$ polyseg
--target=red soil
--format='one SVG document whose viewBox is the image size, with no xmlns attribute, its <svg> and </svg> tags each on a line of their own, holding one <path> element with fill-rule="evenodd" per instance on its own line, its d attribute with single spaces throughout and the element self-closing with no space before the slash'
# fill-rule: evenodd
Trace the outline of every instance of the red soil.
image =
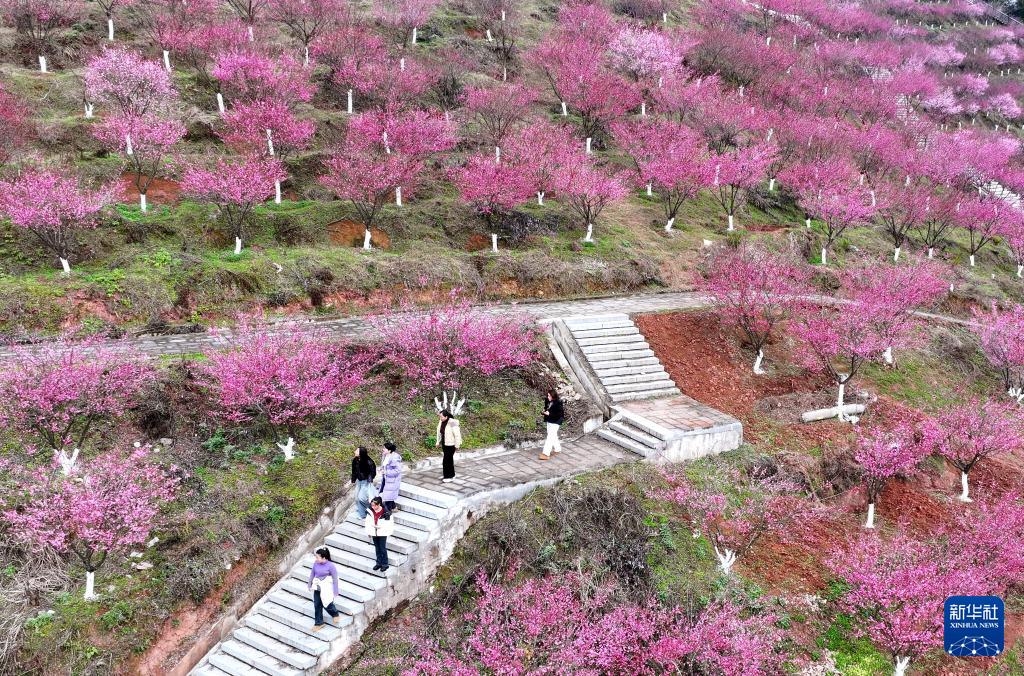
<svg viewBox="0 0 1024 676">
<path fill-rule="evenodd" d="M 342 246 L 355 247 L 363 247 L 366 228 L 362 224 L 347 220 L 340 220 L 328 225 L 327 230 L 331 242 Z M 371 246 L 382 249 L 390 248 L 390 237 L 382 231 L 375 229 L 371 229 Z"/>
<path fill-rule="evenodd" d="M 161 204 L 173 204 L 179 200 L 181 190 L 179 182 L 167 179 L 156 178 L 149 183 L 147 194 L 147 201 L 148 205 Z M 139 203 L 139 192 L 135 185 L 134 174 L 130 173 L 124 173 L 121 178 L 123 189 L 123 201 L 130 203 Z"/>
</svg>

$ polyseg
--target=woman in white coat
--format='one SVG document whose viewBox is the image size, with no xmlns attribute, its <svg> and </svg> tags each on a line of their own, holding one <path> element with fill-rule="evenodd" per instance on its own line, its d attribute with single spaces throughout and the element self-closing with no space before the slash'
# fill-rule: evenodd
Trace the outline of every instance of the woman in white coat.
<svg viewBox="0 0 1024 676">
<path fill-rule="evenodd" d="M 376 555 L 376 565 L 372 569 L 387 572 L 389 565 L 386 543 L 387 538 L 394 532 L 394 524 L 390 510 L 387 510 L 380 496 L 376 496 L 370 502 L 370 508 L 365 518 L 365 529 L 367 534 L 373 542 Z"/>
</svg>

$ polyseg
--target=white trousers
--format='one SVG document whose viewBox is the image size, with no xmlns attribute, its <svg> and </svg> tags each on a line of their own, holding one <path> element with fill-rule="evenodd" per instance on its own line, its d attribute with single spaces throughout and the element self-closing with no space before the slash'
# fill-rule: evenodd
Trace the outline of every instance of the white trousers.
<svg viewBox="0 0 1024 676">
<path fill-rule="evenodd" d="M 547 433 L 543 449 L 543 455 L 550 456 L 552 452 L 561 452 L 561 444 L 558 436 L 560 425 L 553 423 L 546 423 Z"/>
</svg>

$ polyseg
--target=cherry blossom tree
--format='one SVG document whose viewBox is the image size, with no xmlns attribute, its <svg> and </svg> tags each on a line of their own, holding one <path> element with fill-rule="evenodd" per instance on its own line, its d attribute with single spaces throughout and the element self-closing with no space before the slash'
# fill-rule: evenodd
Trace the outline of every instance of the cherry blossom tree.
<svg viewBox="0 0 1024 676">
<path fill-rule="evenodd" d="M 1024 400 L 1024 307 L 1017 305 L 1000 312 L 993 303 L 991 313 L 975 312 L 972 328 L 978 338 L 982 352 L 993 367 L 997 368 L 1002 376 L 1004 390 L 1019 403 Z"/>
<path fill-rule="evenodd" d="M 386 363 L 393 365 L 410 385 L 410 396 L 437 388 L 460 389 L 480 377 L 490 376 L 506 369 L 525 366 L 535 359 L 537 337 L 532 322 L 516 314 L 494 314 L 473 306 L 466 300 L 453 293 L 445 303 L 422 312 L 406 307 L 402 312 L 381 314 L 371 318 L 371 324 L 380 337 L 381 354 Z"/>
<path fill-rule="evenodd" d="M 521 84 L 505 84 L 497 87 L 483 88 L 471 88 L 465 91 L 465 107 L 468 119 L 473 125 L 481 140 L 499 149 L 507 135 L 516 127 L 528 119 L 530 106 L 538 97 L 533 90 Z"/>
<path fill-rule="evenodd" d="M 114 41 L 114 14 L 118 7 L 128 7 L 135 4 L 136 0 L 96 0 L 96 4 L 102 9 L 107 21 L 107 37 L 108 41 Z"/>
<path fill-rule="evenodd" d="M 586 227 L 585 242 L 593 242 L 593 228 L 600 214 L 609 203 L 623 199 L 628 195 L 628 191 L 616 175 L 602 168 L 582 162 L 566 166 L 559 174 L 555 183 L 557 194 L 564 199 Z"/>
<path fill-rule="evenodd" d="M 239 18 L 246 26 L 250 41 L 255 41 L 254 29 L 259 20 L 266 15 L 270 0 L 227 0 L 227 3 L 235 12 Z"/>
<path fill-rule="evenodd" d="M 708 161 L 716 166 L 712 181 L 715 196 L 727 216 L 727 231 L 734 231 L 734 218 L 736 211 L 746 202 L 746 193 L 765 179 L 768 168 L 775 160 L 775 147 L 768 143 L 763 143 L 739 147 L 713 157 Z"/>
<path fill-rule="evenodd" d="M 153 531 L 164 524 L 163 508 L 174 499 L 180 479 L 173 466 L 166 470 L 154 461 L 150 447 L 140 446 L 129 450 L 112 450 L 86 462 L 75 477 L 66 476 L 56 464 L 25 473 L 18 488 L 18 495 L 13 507 L 3 512 L 3 518 L 8 524 L 15 539 L 28 545 L 49 549 L 77 560 L 86 570 L 85 600 L 95 600 L 95 573 L 112 553 L 127 553 L 130 548 L 146 543 Z"/>
<path fill-rule="evenodd" d="M 1016 276 L 1024 279 L 1024 212 L 1019 209 L 1005 209 L 1003 213 L 1003 217 L 1000 229 L 1000 235 L 1005 242 L 1012 255 L 1017 268 Z"/>
<path fill-rule="evenodd" d="M 608 46 L 610 62 L 616 68 L 628 74 L 633 81 L 639 84 L 643 92 L 643 98 L 641 102 L 641 115 L 646 115 L 646 105 L 650 90 L 657 86 L 658 82 L 675 70 L 682 58 L 678 45 L 667 35 L 659 31 L 632 26 L 625 26 L 620 29 L 611 40 Z"/>
<path fill-rule="evenodd" d="M 798 200 L 802 209 L 822 224 L 823 236 L 821 251 L 821 263 L 826 266 L 828 252 L 848 228 L 866 223 L 874 213 L 874 208 L 871 204 L 867 190 L 861 187 L 853 186 L 828 191 L 821 189 L 804 190 L 799 195 Z"/>
<path fill-rule="evenodd" d="M 917 186 L 902 185 L 886 183 L 875 188 L 876 198 L 876 209 L 875 216 L 884 232 L 891 238 L 894 248 L 893 261 L 898 263 L 902 247 L 907 241 L 912 230 L 916 229 L 927 216 L 929 205 L 921 191 Z"/>
<path fill-rule="evenodd" d="M 993 400 L 983 402 L 973 399 L 964 404 L 956 406 L 928 419 L 923 426 L 925 441 L 934 453 L 940 454 L 961 471 L 962 492 L 958 499 L 962 502 L 970 502 L 968 478 L 971 470 L 981 461 L 1014 451 L 1024 444 L 1024 432 L 1016 410 L 1009 405 Z"/>
<path fill-rule="evenodd" d="M 463 201 L 469 203 L 484 220 L 492 232 L 504 230 L 508 220 L 513 210 L 533 195 L 535 186 L 535 177 L 528 167 L 507 161 L 497 163 L 493 157 L 471 156 L 464 166 L 452 170 L 451 175 Z"/>
<path fill-rule="evenodd" d="M 507 79 L 507 71 L 514 59 L 516 44 L 521 32 L 520 4 L 510 0 L 467 0 L 466 4 L 471 14 L 479 18 L 483 25 L 487 42 L 493 49 L 503 68 L 503 80 Z"/>
<path fill-rule="evenodd" d="M 271 19 L 282 25 L 303 46 L 304 65 L 309 65 L 309 49 L 312 42 L 321 34 L 326 32 L 344 20 L 347 14 L 346 0 L 268 0 L 268 13 Z"/>
<path fill-rule="evenodd" d="M 946 235 L 955 224 L 954 217 L 957 200 L 950 196 L 934 193 L 925 197 L 924 204 L 924 212 L 917 229 L 922 242 L 927 249 L 927 258 L 933 259 L 935 248 L 941 245 Z"/>
<path fill-rule="evenodd" d="M 182 180 L 182 192 L 192 198 L 217 205 L 219 213 L 225 218 L 230 236 L 234 238 L 234 255 L 241 253 L 245 224 L 254 207 L 273 194 L 276 186 L 287 177 L 279 160 L 265 157 L 250 157 L 232 160 L 219 159 L 209 168 L 199 165 L 189 167 Z"/>
<path fill-rule="evenodd" d="M 84 6 L 81 0 L 4 0 L 0 5 L 0 15 L 5 23 L 15 29 L 19 39 L 30 52 L 38 57 L 41 72 L 48 72 L 47 55 L 54 51 L 54 39 L 59 32 L 69 27 L 79 20 L 84 12 Z"/>
<path fill-rule="evenodd" d="M 712 256 L 706 276 L 701 279 L 700 289 L 709 295 L 720 317 L 727 323 L 739 329 L 756 356 L 753 367 L 754 374 L 762 374 L 763 349 L 769 341 L 775 328 L 789 317 L 800 297 L 809 291 L 809 272 L 786 256 L 755 245 L 742 245 L 737 250 L 725 249 Z"/>
<path fill-rule="evenodd" d="M 418 28 L 426 24 L 440 0 L 374 0 L 373 9 L 373 15 L 381 24 L 395 33 L 399 45 L 416 44 L 418 36 Z"/>
<path fill-rule="evenodd" d="M 116 199 L 119 191 L 113 184 L 96 189 L 85 188 L 74 175 L 46 169 L 24 171 L 11 181 L 0 181 L 0 214 L 9 219 L 17 227 L 32 233 L 40 243 L 58 257 L 65 275 L 70 274 L 70 257 L 76 245 L 76 232 L 97 227 L 97 216 Z"/>
<path fill-rule="evenodd" d="M 223 126 L 216 131 L 224 142 L 242 154 L 264 154 L 278 157 L 283 161 L 296 152 L 310 148 L 316 128 L 314 121 L 298 118 L 285 103 L 278 100 L 259 99 L 250 103 L 242 102 L 234 104 L 223 116 Z"/>
<path fill-rule="evenodd" d="M 34 135 L 34 130 L 29 113 L 24 103 L 18 97 L 0 87 L 0 124 L 4 128 L 4 133 L 0 140 L 0 162 L 9 162 L 14 151 L 23 147 Z"/>
<path fill-rule="evenodd" d="M 138 117 L 166 109 L 177 97 L 169 75 L 158 63 L 146 60 L 135 52 L 125 48 L 113 47 L 104 50 L 88 62 L 84 76 L 86 100 L 90 103 L 110 106 L 121 116 Z"/>
<path fill-rule="evenodd" d="M 958 565 L 974 571 L 975 580 L 979 593 L 1000 595 L 1024 581 L 1024 549 L 1021 544 L 1024 540 L 1024 505 L 1019 491 L 1011 490 L 998 498 L 976 503 L 973 509 L 967 508 L 956 515 L 954 522 L 939 531 L 951 542 L 960 545 L 952 553 Z"/>
<path fill-rule="evenodd" d="M 147 197 L 149 186 L 161 174 L 170 151 L 184 136 L 187 131 L 183 123 L 174 117 L 161 115 L 131 116 L 115 115 L 106 118 L 94 128 L 94 135 L 105 147 L 116 152 L 123 152 L 127 162 L 132 171 L 134 184 L 140 195 L 140 209 L 144 212 L 148 210 Z"/>
<path fill-rule="evenodd" d="M 195 33 L 210 25 L 210 18 L 217 15 L 218 7 L 217 0 L 147 0 L 140 4 L 140 29 L 161 51 L 165 70 L 170 72 L 172 68 L 170 54 L 172 50 L 188 49 L 193 43 L 193 37 Z M 206 74 L 197 74 L 201 77 Z"/>
<path fill-rule="evenodd" d="M 215 55 L 228 51 L 240 49 L 244 45 L 250 45 L 246 26 L 233 17 L 226 20 L 202 20 L 193 29 L 185 33 L 175 40 L 174 50 L 191 69 L 199 83 L 205 88 L 213 88 L 214 82 L 209 73 Z"/>
<path fill-rule="evenodd" d="M 541 120 L 536 120 L 517 130 L 506 139 L 503 155 L 516 166 L 521 167 L 531 175 L 539 206 L 543 206 L 545 192 L 553 187 L 557 179 L 566 168 L 580 161 L 581 151 L 578 143 L 566 127 Z"/>
<path fill-rule="evenodd" d="M 0 373 L 0 421 L 5 427 L 25 435 L 35 435 L 56 453 L 69 446 L 82 447 L 107 423 L 116 422 L 124 416 L 156 377 L 152 367 L 132 355 L 124 347 L 64 338 L 59 341 L 29 346 L 18 346 Z"/>
<path fill-rule="evenodd" d="M 921 444 L 921 439 L 908 424 L 902 424 L 890 431 L 880 430 L 869 432 L 859 431 L 854 451 L 854 458 L 861 469 L 867 496 L 868 508 L 867 517 L 864 527 L 869 529 L 874 528 L 875 507 L 888 481 L 895 477 L 910 473 L 927 454 L 927 448 Z"/>
<path fill-rule="evenodd" d="M 959 567 L 936 546 L 909 540 L 901 532 L 893 542 L 883 542 L 879 536 L 867 533 L 828 563 L 833 572 L 850 586 L 850 590 L 839 600 L 842 609 L 854 619 L 857 633 L 868 638 L 892 656 L 895 676 L 903 676 L 911 662 L 942 646 L 944 603 L 949 596 L 972 593 L 974 586 L 971 580 L 973 567 Z"/>
<path fill-rule="evenodd" d="M 968 243 L 969 263 L 971 267 L 975 266 L 977 254 L 988 244 L 998 237 L 1001 229 L 1000 212 L 1010 208 L 1004 205 L 1002 209 L 995 199 L 989 198 L 974 198 L 960 202 L 954 210 L 954 220 L 968 235 Z"/>
<path fill-rule="evenodd" d="M 230 340 L 230 349 L 211 353 L 199 367 L 214 397 L 217 416 L 234 423 L 254 423 L 268 427 L 275 442 L 288 460 L 294 459 L 294 448 L 299 429 L 318 417 L 339 412 L 366 380 L 368 364 L 364 358 L 316 331 L 305 331 L 296 326 L 272 329 L 246 324 Z"/>
<path fill-rule="evenodd" d="M 727 472 L 704 477 L 699 485 L 682 477 L 665 475 L 670 487 L 662 497 L 684 508 L 694 528 L 694 537 L 704 535 L 710 543 L 723 573 L 729 576 L 738 559 L 746 554 L 765 536 L 784 538 L 816 515 L 813 504 L 793 493 L 793 485 L 760 476 L 755 473 Z"/>
<path fill-rule="evenodd" d="M 300 101 L 309 102 L 315 92 L 315 86 L 310 83 L 308 73 L 293 59 L 286 55 L 272 56 L 248 49 L 237 49 L 218 54 L 211 73 L 212 77 L 218 82 L 221 93 L 229 100 L 250 103 L 260 100 L 279 101 L 290 105 Z"/>
</svg>

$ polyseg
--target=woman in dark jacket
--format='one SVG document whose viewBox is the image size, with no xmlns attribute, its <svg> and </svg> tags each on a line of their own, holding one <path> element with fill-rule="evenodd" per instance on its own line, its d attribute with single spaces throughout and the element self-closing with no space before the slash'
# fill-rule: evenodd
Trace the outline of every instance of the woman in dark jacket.
<svg viewBox="0 0 1024 676">
<path fill-rule="evenodd" d="M 564 421 L 564 407 L 556 390 L 550 389 L 547 393 L 543 415 L 547 430 L 547 434 L 542 453 L 539 457 L 540 460 L 548 460 L 552 453 L 562 452 L 559 437 L 560 426 Z"/>
<path fill-rule="evenodd" d="M 376 466 L 365 447 L 357 447 L 352 463 L 351 481 L 356 485 L 356 502 L 357 516 L 361 519 L 365 519 L 370 500 L 377 494 L 373 484 L 377 471 Z"/>
</svg>

